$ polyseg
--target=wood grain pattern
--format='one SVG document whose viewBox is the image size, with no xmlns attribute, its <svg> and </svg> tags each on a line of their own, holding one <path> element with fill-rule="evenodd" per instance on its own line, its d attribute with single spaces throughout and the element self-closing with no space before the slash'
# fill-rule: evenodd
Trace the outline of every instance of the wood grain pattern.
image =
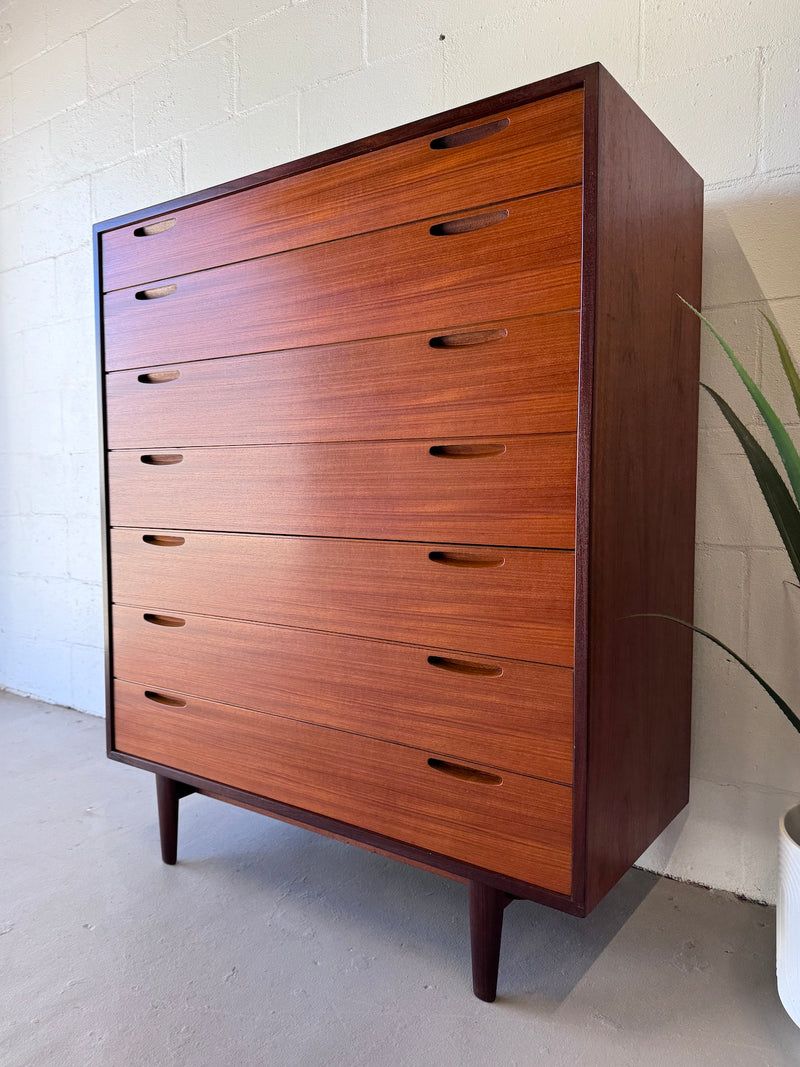
<svg viewBox="0 0 800 1067">
<path fill-rule="evenodd" d="M 190 612 L 360 635 L 572 667 L 574 558 L 571 552 L 472 548 L 435 544 L 185 532 L 182 545 L 147 543 L 144 538 L 176 539 L 175 532 L 117 528 L 112 531 L 112 587 L 115 602 L 144 606 L 155 602 L 170 613 Z"/>
<path fill-rule="evenodd" d="M 450 236 L 431 236 L 431 221 L 419 222 L 162 281 L 160 285 L 177 284 L 177 291 L 159 299 L 136 299 L 137 289 L 124 289 L 106 295 L 104 306 L 106 370 L 112 370 L 330 343 L 423 330 L 438 330 L 442 323 L 480 322 L 577 308 L 580 300 L 581 188 L 576 187 L 505 204 L 510 217 L 491 228 Z"/>
<path fill-rule="evenodd" d="M 140 685 L 117 684 L 123 739 L 143 746 L 119 750 L 110 718 L 110 755 L 232 799 L 359 840 L 487 885 L 582 914 L 590 910 L 686 801 L 692 640 L 664 622 L 627 618 L 648 609 L 691 617 L 698 326 L 674 294 L 699 302 L 702 184 L 600 66 L 594 66 L 95 227 L 97 290 L 115 289 L 98 307 L 99 353 L 109 386 L 109 440 L 120 449 L 109 456 L 111 517 L 131 529 L 114 531 L 117 588 L 140 608 L 116 607 L 115 662 Z M 360 732 L 394 770 L 394 750 L 458 762 L 488 774 L 538 776 L 576 787 L 563 818 L 557 876 L 544 875 L 511 827 L 515 874 L 502 873 L 488 843 L 495 813 L 476 832 L 466 808 L 437 808 L 425 832 L 407 829 L 403 796 L 361 792 L 348 746 L 353 786 L 342 809 L 311 802 L 302 787 L 303 766 L 281 763 L 280 799 L 266 791 L 266 723 L 279 722 L 282 751 L 328 770 L 322 732 L 346 738 Z M 510 546 L 575 548 L 575 671 L 507 657 L 557 640 L 523 605 L 528 595 L 546 613 L 534 572 L 489 598 L 486 570 L 440 564 L 447 593 L 419 578 L 415 553 L 503 552 L 509 564 L 542 556 Z M 536 105 L 543 139 L 521 164 L 495 166 L 490 148 L 521 132 L 514 119 L 472 142 L 470 127 L 505 117 L 502 110 L 562 91 Z M 189 581 L 165 563 L 136 574 L 138 551 L 166 555 L 173 547 L 141 542 L 143 536 L 180 538 L 204 587 L 201 600 L 182 600 Z M 142 615 L 230 611 L 217 594 L 228 586 L 249 612 L 286 611 L 280 626 L 185 614 L 180 627 L 148 625 Z M 435 226 L 504 210 L 509 218 L 473 232 L 434 237 Z M 121 228 L 161 222 L 184 210 L 200 228 L 181 225 L 135 240 Z M 522 825 L 537 809 L 528 796 L 496 816 Z M 574 337 L 581 308 L 578 439 L 575 432 Z M 437 164 L 426 178 L 408 154 L 414 137 Z M 471 349 L 461 335 L 500 327 L 510 332 Z M 372 168 L 403 157 L 411 169 L 373 178 Z M 345 172 L 379 182 L 368 196 L 341 179 Z M 429 141 L 463 131 L 469 143 L 430 150 Z M 196 533 L 194 528 L 286 535 L 260 538 Z M 255 206 L 285 195 L 286 220 Z M 438 787 L 499 788 L 439 775 Z M 318 632 L 343 621 L 371 636 Z M 174 286 L 173 295 L 136 300 L 135 292 Z M 151 687 L 185 707 L 141 698 Z M 174 748 L 185 751 L 188 770 L 174 770 Z M 379 550 L 400 570 L 377 571 Z M 430 347 L 430 336 L 445 333 L 450 347 Z M 573 165 L 572 187 L 553 191 Z M 478 644 L 483 629 L 500 643 Z"/>
<path fill-rule="evenodd" d="M 570 883 L 571 790 L 564 786 L 505 772 L 501 785 L 484 785 L 440 774 L 428 766 L 426 752 L 252 711 L 193 699 L 183 709 L 160 708 L 143 699 L 141 688 L 118 682 L 115 688 L 117 747 L 123 751 L 197 774 L 378 831 L 559 892 L 568 892 Z"/>
<path fill-rule="evenodd" d="M 109 446 L 114 449 L 237 444 L 415 438 L 436 434 L 479 437 L 500 429 L 507 434 L 576 431 L 579 328 L 577 312 L 566 313 L 464 326 L 402 336 L 177 365 L 153 371 L 127 370 L 108 374 L 106 387 L 109 416 Z"/>
<path fill-rule="evenodd" d="M 587 820 L 587 908 L 592 908 L 687 802 L 691 700 L 692 638 L 690 632 L 661 620 L 629 618 L 637 612 L 659 612 L 692 619 L 699 336 L 698 320 L 678 302 L 677 293 L 699 306 L 701 294 L 702 181 L 611 78 L 601 70 L 599 128 L 596 339 L 594 357 L 594 395 L 589 582 L 589 658 Z"/>
<path fill-rule="evenodd" d="M 148 236 L 134 236 L 141 224 L 109 231 L 102 236 L 105 289 L 118 289 L 168 275 L 176 275 L 318 243 L 496 201 L 528 195 L 581 182 L 582 125 L 582 94 L 580 90 L 526 105 L 514 111 L 507 127 L 484 139 L 443 150 L 432 150 L 430 134 L 338 163 L 178 211 L 151 221 L 150 227 L 175 219 L 170 229 Z M 474 127 L 473 122 L 443 128 L 439 136 Z"/>
<path fill-rule="evenodd" d="M 197 790 L 203 795 L 259 814 L 268 814 L 275 819 L 306 830 L 312 829 L 315 833 L 393 860 L 399 860 L 409 865 L 457 882 L 465 883 L 469 880 L 466 875 L 461 875 L 431 863 L 429 853 L 427 862 L 398 855 L 397 851 L 382 847 L 369 840 L 360 840 L 342 832 L 327 828 L 321 824 L 328 821 L 317 816 L 317 824 L 311 827 L 308 822 L 296 817 L 292 818 L 276 810 L 269 810 L 264 806 L 270 803 L 260 798 L 260 806 L 249 800 L 233 799 L 231 787 L 227 787 L 224 795 L 212 789 Z M 126 762 L 130 757 L 120 756 L 121 762 Z M 374 834 L 365 835 L 374 838 Z M 241 794 L 249 797 L 251 794 Z"/>
<path fill-rule="evenodd" d="M 503 453 L 460 458 L 431 455 L 430 449 L 457 443 L 435 441 L 256 446 L 183 450 L 179 463 L 143 463 L 140 452 L 119 451 L 108 454 L 111 525 L 400 540 L 462 542 L 571 549 L 574 537 L 575 448 L 574 434 L 500 438 L 485 442 L 488 449 L 503 448 Z M 482 444 L 469 438 L 468 447 Z"/>
<path fill-rule="evenodd" d="M 116 640 L 114 670 L 117 676 L 163 694 L 174 690 L 220 701 L 430 749 L 430 754 L 460 758 L 568 783 L 572 780 L 572 674 L 568 669 L 474 655 L 466 657 L 445 650 L 184 614 L 185 626 L 169 628 L 146 623 L 144 610 L 117 605 L 113 610 Z M 430 657 L 465 660 L 500 669 L 495 675 L 453 672 L 430 664 Z"/>
<path fill-rule="evenodd" d="M 481 123 L 490 114 L 506 114 L 508 110 L 576 90 L 582 90 L 596 79 L 600 64 L 592 63 L 530 84 L 521 86 L 386 130 L 376 132 L 354 141 L 330 147 L 308 156 L 290 160 L 272 167 L 220 183 L 212 187 L 183 194 L 158 204 L 138 209 L 94 224 L 93 233 L 98 237 L 112 229 L 152 221 L 156 215 L 166 216 L 179 209 L 244 191 L 254 187 L 325 167 L 368 153 L 373 153 L 416 137 L 436 137 L 445 129 L 455 128 L 458 124 Z"/>
</svg>

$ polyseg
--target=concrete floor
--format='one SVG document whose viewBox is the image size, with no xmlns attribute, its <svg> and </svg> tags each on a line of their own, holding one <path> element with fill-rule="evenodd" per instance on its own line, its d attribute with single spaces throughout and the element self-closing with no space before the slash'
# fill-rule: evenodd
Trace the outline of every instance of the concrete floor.
<svg viewBox="0 0 800 1067">
<path fill-rule="evenodd" d="M 726 895 L 633 870 L 587 920 L 577 920 L 526 902 L 507 909 L 498 999 L 494 1006 L 480 1003 L 470 993 L 465 886 L 198 795 L 183 800 L 178 866 L 160 864 L 152 776 L 104 759 L 103 722 L 75 712 L 0 693 L 3 834 L 0 855 L 0 1062 L 6 1067 L 319 1067 L 324 1064 L 351 1067 L 513 1067 L 517 1065 L 767 1067 L 800 1064 L 800 1032 L 782 1012 L 774 987 L 774 910 Z"/>
</svg>

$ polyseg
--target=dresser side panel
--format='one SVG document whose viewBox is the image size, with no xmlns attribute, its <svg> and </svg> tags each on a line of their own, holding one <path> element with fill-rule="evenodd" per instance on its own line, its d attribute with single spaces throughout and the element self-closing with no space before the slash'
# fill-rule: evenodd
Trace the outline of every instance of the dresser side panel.
<svg viewBox="0 0 800 1067">
<path fill-rule="evenodd" d="M 576 458 L 573 712 L 574 733 L 573 814 L 573 898 L 584 906 L 586 879 L 586 816 L 587 762 L 586 727 L 588 719 L 588 599 L 591 454 L 597 249 L 597 209 L 598 101 L 599 66 L 588 72 L 584 88 L 582 242 L 580 338 L 577 404 L 578 427 Z"/>
<path fill-rule="evenodd" d="M 108 514 L 108 488 L 107 455 L 108 427 L 105 376 L 102 263 L 102 242 L 96 229 L 93 233 L 93 272 L 95 320 L 95 340 L 97 367 L 98 436 L 100 489 L 100 522 L 98 534 L 101 540 L 101 553 L 103 584 L 103 614 L 104 648 L 106 739 L 107 754 L 112 753 L 114 746 L 113 721 L 112 629 L 111 616 L 110 563 L 111 559 L 110 528 Z"/>
<path fill-rule="evenodd" d="M 653 611 L 692 620 L 698 387 L 699 322 L 678 300 L 678 294 L 697 306 L 701 298 L 702 181 L 609 75 L 601 70 L 599 104 L 596 320 L 590 506 L 586 905 L 589 911 L 687 803 L 691 704 L 692 636 L 686 629 L 664 620 L 634 616 Z"/>
</svg>

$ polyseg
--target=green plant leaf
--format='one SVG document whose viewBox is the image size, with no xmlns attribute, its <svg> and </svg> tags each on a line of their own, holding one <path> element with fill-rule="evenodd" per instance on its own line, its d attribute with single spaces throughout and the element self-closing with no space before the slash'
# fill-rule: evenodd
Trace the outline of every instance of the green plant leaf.
<svg viewBox="0 0 800 1067">
<path fill-rule="evenodd" d="M 774 464 L 756 439 L 747 429 L 723 398 L 707 385 L 702 386 L 715 401 L 739 440 L 763 494 L 776 526 L 785 546 L 796 575 L 800 581 L 800 511 Z"/>
<path fill-rule="evenodd" d="M 781 421 L 760 390 L 736 356 L 732 349 L 705 317 L 689 303 L 681 297 L 679 298 L 697 315 L 717 340 L 728 356 L 763 417 L 772 436 L 789 479 L 796 501 L 800 504 L 800 456 L 797 449 Z"/>
<path fill-rule="evenodd" d="M 748 672 L 764 689 L 796 730 L 800 733 L 800 719 L 782 697 L 739 655 L 715 636 L 704 630 L 679 618 L 670 615 L 658 613 L 641 613 L 628 617 L 645 617 L 660 618 L 672 621 L 708 639 L 726 652 Z"/>
<path fill-rule="evenodd" d="M 761 313 L 769 325 L 778 350 L 782 365 L 791 389 L 798 414 L 800 416 L 800 377 L 794 365 L 785 342 L 776 325 L 764 312 Z"/>
</svg>

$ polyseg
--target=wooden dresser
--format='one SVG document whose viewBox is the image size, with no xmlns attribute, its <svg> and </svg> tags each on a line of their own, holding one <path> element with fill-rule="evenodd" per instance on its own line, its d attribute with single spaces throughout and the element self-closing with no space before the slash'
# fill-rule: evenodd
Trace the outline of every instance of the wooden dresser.
<svg viewBox="0 0 800 1067">
<path fill-rule="evenodd" d="M 612 886 L 687 801 L 692 641 L 688 631 L 640 612 L 692 618 L 698 323 L 675 295 L 700 304 L 702 182 L 601 66 L 594 65 L 95 226 L 106 489 L 110 757 L 156 773 L 163 859 L 175 863 L 179 798 L 192 791 L 243 804 L 468 881 L 476 995 L 494 998 L 503 908 L 513 898 L 527 898 L 584 916 Z"/>
</svg>

